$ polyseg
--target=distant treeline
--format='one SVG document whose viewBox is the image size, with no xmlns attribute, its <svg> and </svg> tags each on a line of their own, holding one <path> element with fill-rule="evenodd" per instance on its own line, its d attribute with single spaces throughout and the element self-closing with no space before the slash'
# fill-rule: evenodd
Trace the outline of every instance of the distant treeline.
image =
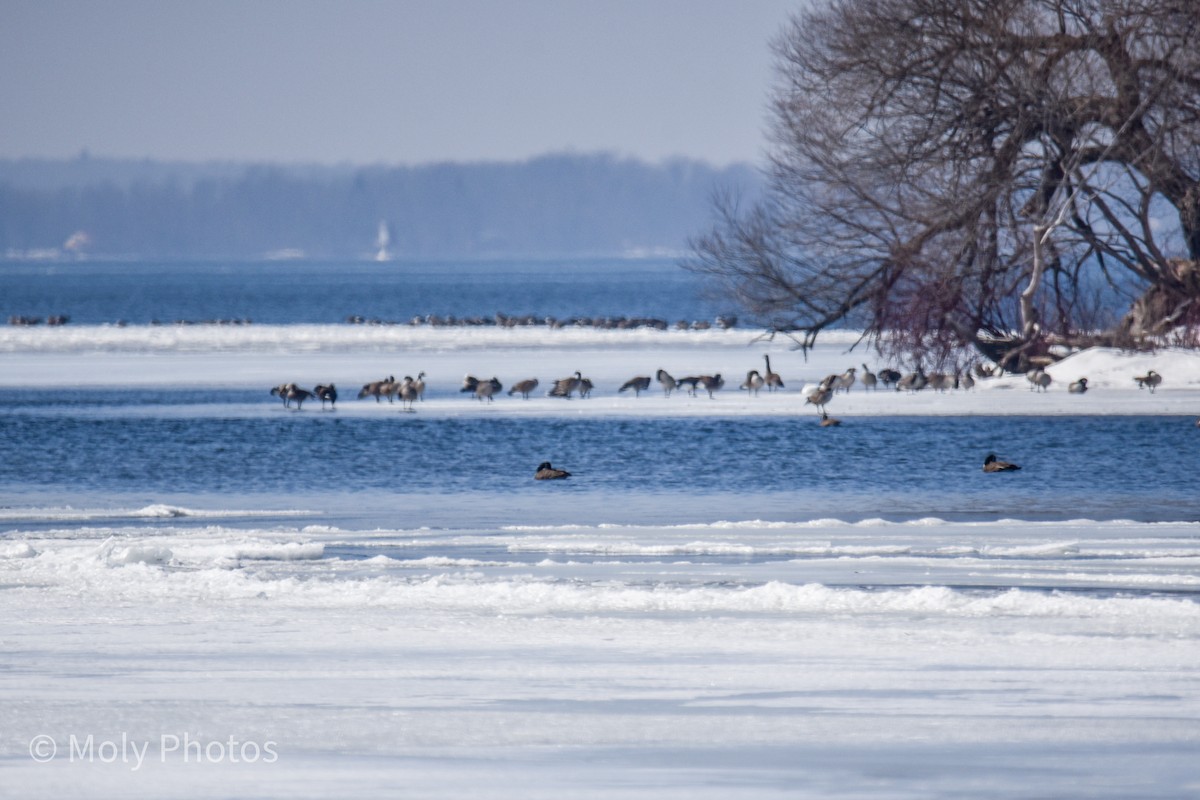
<svg viewBox="0 0 1200 800">
<path fill-rule="evenodd" d="M 67 160 L 0 160 L 0 258 L 75 250 L 93 256 L 160 258 L 257 257 L 286 253 L 318 258 L 366 258 L 376 251 L 380 222 L 388 227 L 390 254 L 400 258 L 563 256 L 675 253 L 710 222 L 714 192 L 758 193 L 759 176 L 748 164 L 721 168 L 681 158 L 656 165 L 607 155 L 552 155 L 515 163 L 447 163 L 418 166 L 292 166 L 221 163 L 193 164 L 94 158 L 86 155 Z"/>
</svg>

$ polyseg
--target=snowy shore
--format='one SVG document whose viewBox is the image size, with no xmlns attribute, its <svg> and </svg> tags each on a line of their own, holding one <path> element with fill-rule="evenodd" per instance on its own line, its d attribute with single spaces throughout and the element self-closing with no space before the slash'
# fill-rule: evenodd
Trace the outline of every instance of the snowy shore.
<svg viewBox="0 0 1200 800">
<path fill-rule="evenodd" d="M 830 332 L 807 357 L 782 336 L 768 342 L 746 330 L 685 331 L 562 329 L 428 328 L 333 325 L 263 326 L 235 327 L 205 326 L 93 326 L 0 329 L 0 387 L 62 389 L 89 387 L 171 387 L 218 393 L 227 389 L 263 389 L 290 381 L 306 387 L 334 381 L 341 393 L 340 412 L 381 413 L 374 403 L 353 401 L 360 385 L 390 375 L 426 373 L 430 400 L 419 409 L 429 415 L 499 414 L 763 415 L 805 413 L 804 394 L 828 374 L 888 366 L 862 345 L 854 332 Z M 980 380 L 972 391 L 868 392 L 860 382 L 829 404 L 833 415 L 1124 414 L 1200 415 L 1200 353 L 1175 349 L 1143 354 L 1097 349 L 1074 354 L 1047 369 L 1054 381 L 1046 392 L 1034 391 L 1020 375 Z M 653 377 L 659 368 L 674 375 L 721 374 L 726 386 L 712 398 L 677 393 L 667 400 L 656 383 L 640 398 L 616 390 L 636 374 Z M 494 404 L 473 403 L 457 392 L 465 374 L 499 378 L 506 389 L 515 381 L 537 376 L 541 385 L 528 402 L 500 394 Z M 553 380 L 579 370 L 597 386 L 587 402 L 568 402 L 543 396 Z M 785 391 L 754 396 L 738 389 L 749 370 L 765 371 L 764 355 L 785 381 Z M 1154 369 L 1164 380 L 1155 393 L 1139 389 L 1133 377 Z M 1082 396 L 1067 393 L 1068 383 L 1086 376 L 1090 390 Z"/>
</svg>

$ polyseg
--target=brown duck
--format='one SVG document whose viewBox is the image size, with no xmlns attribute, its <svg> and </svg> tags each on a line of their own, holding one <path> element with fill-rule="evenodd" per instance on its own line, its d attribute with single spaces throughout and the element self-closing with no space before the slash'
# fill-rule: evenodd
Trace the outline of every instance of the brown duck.
<svg viewBox="0 0 1200 800">
<path fill-rule="evenodd" d="M 1020 466 L 1013 463 L 998 460 L 994 453 L 989 453 L 985 459 L 983 467 L 983 472 L 1000 472 L 1021 470 Z"/>
</svg>

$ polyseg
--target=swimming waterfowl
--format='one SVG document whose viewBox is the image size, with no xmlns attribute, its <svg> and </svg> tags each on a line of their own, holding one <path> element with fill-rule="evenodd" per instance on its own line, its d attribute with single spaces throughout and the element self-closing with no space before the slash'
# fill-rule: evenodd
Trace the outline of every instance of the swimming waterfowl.
<svg viewBox="0 0 1200 800">
<path fill-rule="evenodd" d="M 820 426 L 823 427 L 834 427 L 842 424 L 840 419 L 832 418 L 828 416 L 826 412 L 822 412 Z"/>
<path fill-rule="evenodd" d="M 537 378 L 529 378 L 513 384 L 508 393 L 509 397 L 515 394 L 521 394 L 524 399 L 529 399 L 529 394 L 538 387 L 539 382 Z"/>
<path fill-rule="evenodd" d="M 556 380 L 554 386 L 547 392 L 547 396 L 555 397 L 570 398 L 573 392 L 579 388 L 582 380 L 582 376 L 580 372 L 576 371 L 573 376 Z"/>
<path fill-rule="evenodd" d="M 571 473 L 564 470 L 553 468 L 549 461 L 540 463 L 533 477 L 537 480 L 545 480 L 564 479 L 570 477 Z"/>
<path fill-rule="evenodd" d="M 781 390 L 785 388 L 784 384 L 780 375 L 772 371 L 769 359 L 769 355 L 764 355 L 765 365 L 766 368 L 763 376 L 764 382 L 767 387 L 769 392 L 779 389 Z"/>
<path fill-rule="evenodd" d="M 994 453 L 989 453 L 984 460 L 983 471 L 988 473 L 1021 470 L 1020 466 L 1013 463 L 998 460 Z"/>
<path fill-rule="evenodd" d="M 1155 370 L 1149 370 L 1146 375 L 1133 378 L 1138 384 L 1139 388 L 1149 388 L 1150 392 L 1153 394 L 1162 381 L 1162 377 Z"/>
<path fill-rule="evenodd" d="M 865 390 L 877 390 L 877 384 L 878 380 L 876 375 L 870 371 L 866 364 L 862 363 L 863 373 L 861 377 L 861 381 Z"/>
<path fill-rule="evenodd" d="M 330 404 L 331 408 L 335 407 L 337 396 L 336 386 L 332 383 L 327 385 L 317 385 L 314 389 L 314 394 L 322 401 L 322 410 L 324 410 L 327 400 Z"/>
<path fill-rule="evenodd" d="M 639 397 L 641 391 L 648 390 L 651 380 L 648 376 L 638 376 L 626 381 L 617 391 L 622 392 L 631 389 L 635 391 L 635 397 Z"/>
<path fill-rule="evenodd" d="M 757 370 L 752 370 L 747 373 L 746 379 L 738 389 L 750 391 L 752 395 L 756 396 L 765 383 L 764 379 Z"/>
<path fill-rule="evenodd" d="M 1088 389 L 1088 378 L 1083 377 L 1069 384 L 1068 389 L 1069 393 L 1075 393 L 1080 394 L 1085 393 Z"/>
</svg>

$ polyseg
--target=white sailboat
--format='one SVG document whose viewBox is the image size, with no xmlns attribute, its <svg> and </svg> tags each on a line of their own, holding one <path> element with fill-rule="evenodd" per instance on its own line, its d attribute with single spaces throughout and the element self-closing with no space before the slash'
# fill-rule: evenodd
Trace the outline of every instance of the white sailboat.
<svg viewBox="0 0 1200 800">
<path fill-rule="evenodd" d="M 390 233 L 387 225 L 385 221 L 380 221 L 377 236 L 377 251 L 374 259 L 379 262 L 387 261 L 391 259 L 391 255 L 388 249 L 390 242 Z"/>
</svg>

